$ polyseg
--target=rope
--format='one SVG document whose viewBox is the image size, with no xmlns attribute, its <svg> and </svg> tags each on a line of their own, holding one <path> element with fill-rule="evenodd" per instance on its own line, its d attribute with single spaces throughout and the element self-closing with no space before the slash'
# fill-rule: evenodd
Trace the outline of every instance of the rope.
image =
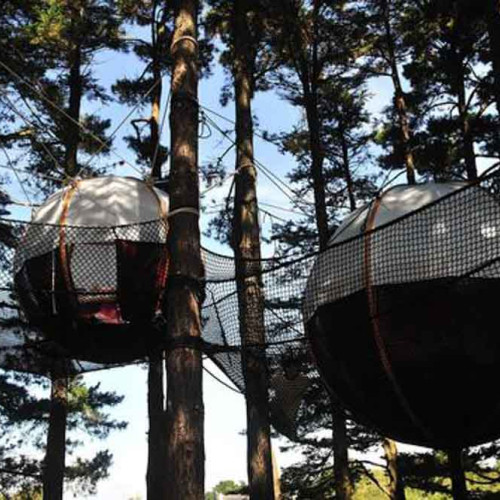
<svg viewBox="0 0 500 500">
<path fill-rule="evenodd" d="M 185 41 L 189 41 L 194 44 L 196 50 L 198 50 L 199 46 L 198 41 L 194 37 L 187 35 L 183 35 L 178 38 L 172 42 L 170 49 L 170 50 L 173 55 L 173 52 L 176 46 L 179 42 Z"/>
<path fill-rule="evenodd" d="M 196 209 L 192 207 L 180 207 L 169 212 L 167 216 L 167 218 L 169 218 L 175 215 L 181 214 L 182 213 L 186 213 L 194 215 L 199 216 L 199 211 Z"/>
<path fill-rule="evenodd" d="M 9 167 L 4 165 L 0 165 L 0 168 L 8 169 L 17 172 L 28 175 L 33 175 L 37 177 L 45 178 L 55 182 L 62 183 L 64 182 L 63 179 L 59 179 L 39 172 L 34 172 L 26 171 L 26 170 L 13 167 Z"/>
<path fill-rule="evenodd" d="M 159 77 L 153 84 L 147 92 L 143 95 L 141 97 L 138 102 L 132 109 L 120 122 L 115 128 L 107 140 L 94 152 L 86 163 L 83 168 L 88 168 L 93 159 L 106 147 L 110 147 L 109 146 L 112 140 L 119 130 L 128 120 L 140 107 L 142 105 L 142 101 L 146 99 L 158 85 L 160 82 L 162 77 Z M 142 172 L 138 169 L 135 170 L 142 174 Z M 76 175 L 80 172 L 81 168 L 80 170 Z"/>
<path fill-rule="evenodd" d="M 16 178 L 26 198 L 28 203 L 31 205 L 32 203 L 31 199 L 24 186 L 24 184 L 21 180 L 18 173 L 17 173 L 16 169 L 13 168 L 12 162 L 8 153 L 5 147 L 0 142 L 0 146 L 7 160 L 8 164 L 8 168 L 9 168 L 13 171 Z"/>
<path fill-rule="evenodd" d="M 151 167 L 152 169 L 155 166 L 160 147 L 161 139 L 163 132 L 166 119 L 167 113 L 170 103 L 171 96 L 172 94 L 171 89 L 168 95 L 167 100 L 165 105 L 159 132 L 159 136 L 157 144 L 155 145 L 155 149 Z"/>
<path fill-rule="evenodd" d="M 241 395 L 243 392 L 231 386 L 214 374 L 204 365 L 203 366 L 203 370 L 207 372 L 211 377 L 224 386 L 234 392 Z"/>
<path fill-rule="evenodd" d="M 0 65 L 13 76 L 41 97 L 43 100 L 77 126 L 84 132 L 97 142 L 104 147 L 108 147 L 108 145 L 100 138 L 78 121 L 73 118 L 65 111 L 52 101 L 40 90 L 29 81 L 23 78 L 14 71 L 2 61 L 0 59 Z M 124 162 L 128 166 L 142 175 L 141 171 L 131 164 L 122 156 L 113 149 L 109 150 Z"/>
<path fill-rule="evenodd" d="M 382 197 L 377 197 L 369 213 L 364 238 L 365 242 L 364 251 L 364 278 L 369 308 L 370 318 L 375 342 L 382 365 L 396 396 L 405 412 L 416 427 L 422 431 L 424 437 L 431 442 L 433 441 L 432 436 L 413 411 L 400 386 L 392 369 L 392 366 L 380 331 L 378 317 L 378 304 L 375 289 L 373 283 L 371 259 L 371 239 L 375 225 L 375 218 L 382 201 Z"/>
<path fill-rule="evenodd" d="M 310 214 L 301 207 L 298 201 L 289 194 L 281 185 L 282 184 L 294 195 L 296 194 L 282 181 L 274 174 L 263 164 L 254 157 L 254 163 L 255 167 L 263 173 L 279 191 L 287 197 L 292 203 L 296 207 L 303 212 L 304 215 L 309 216 Z M 229 141 L 236 147 L 238 147 L 236 143 L 227 133 L 218 126 L 218 124 L 211 119 L 207 117 L 207 119 L 211 125 Z M 302 199 L 302 203 L 308 203 L 304 202 Z"/>
<path fill-rule="evenodd" d="M 27 125 L 34 127 L 39 130 L 43 132 L 48 132 L 50 136 L 54 138 L 59 141 L 58 137 L 48 127 L 46 131 L 44 128 L 45 126 L 38 116 L 33 111 L 27 102 L 23 99 L 24 102 L 30 111 L 40 124 L 39 126 L 34 123 L 29 121 L 21 112 L 16 109 L 15 105 L 11 103 L 9 98 L 7 94 L 2 95 L 7 101 L 7 105 L 11 111 L 18 115 Z M 54 156 L 50 150 L 45 144 L 44 142 L 37 141 L 38 144 L 40 144 L 55 164 L 56 169 L 65 175 L 64 168 Z"/>
</svg>

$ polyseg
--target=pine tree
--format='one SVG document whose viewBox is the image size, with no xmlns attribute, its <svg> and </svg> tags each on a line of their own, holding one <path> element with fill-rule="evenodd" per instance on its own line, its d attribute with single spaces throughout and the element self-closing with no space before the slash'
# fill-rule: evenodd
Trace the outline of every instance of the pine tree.
<svg viewBox="0 0 500 500">
<path fill-rule="evenodd" d="M 45 436 L 49 425 L 51 399 L 48 395 L 49 384 L 47 379 L 23 374 L 3 374 L 0 378 L 1 395 L 0 404 L 0 419 L 2 423 L 2 446 L 0 450 L 2 465 L 0 472 L 0 488 L 3 493 L 41 490 L 41 483 L 44 467 Z M 98 384 L 91 386 L 85 385 L 81 376 L 70 380 L 66 395 L 67 431 L 65 446 L 68 454 L 77 456 L 73 463 L 65 467 L 64 474 L 67 485 L 76 492 L 87 494 L 93 494 L 99 481 L 107 477 L 112 461 L 112 454 L 107 450 L 97 451 L 93 457 L 88 459 L 77 458 L 78 450 L 83 446 L 81 439 L 82 432 L 90 438 L 104 440 L 113 430 L 122 430 L 127 426 L 126 422 L 112 419 L 106 411 L 122 402 L 123 398 L 113 392 L 101 391 Z M 26 446 L 27 450 L 34 449 L 28 454 L 20 453 Z M 40 396 L 45 391 L 45 396 Z"/>
</svg>

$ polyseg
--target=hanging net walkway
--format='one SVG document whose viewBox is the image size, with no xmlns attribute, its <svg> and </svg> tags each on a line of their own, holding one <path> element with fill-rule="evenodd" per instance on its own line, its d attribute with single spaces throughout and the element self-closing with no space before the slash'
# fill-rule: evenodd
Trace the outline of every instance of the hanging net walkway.
<svg viewBox="0 0 500 500">
<path fill-rule="evenodd" d="M 490 384 L 500 369 L 500 335 L 495 312 L 500 290 L 500 174 L 497 170 L 474 184 L 464 185 L 413 212 L 374 228 L 364 223 L 360 234 L 333 243 L 325 252 L 292 260 L 268 259 L 246 264 L 248 276 L 258 276 L 264 295 L 265 344 L 242 346 L 235 259 L 203 250 L 204 267 L 201 348 L 243 393 L 246 388 L 241 353 L 244 348 L 264 357 L 268 367 L 271 416 L 277 430 L 290 436 L 294 433 L 296 417 L 309 386 L 320 378 L 314 360 L 330 385 L 348 398 L 348 406 L 380 428 L 386 411 L 402 424 L 394 434 L 405 437 L 409 427 L 419 429 L 418 441 L 437 430 L 428 423 L 439 413 L 435 405 L 456 407 L 456 378 L 475 390 L 467 395 L 472 414 L 463 417 L 470 425 L 476 414 L 482 414 L 482 428 L 470 441 L 485 440 L 493 434 L 488 423 L 500 420 L 500 405 L 491 403 Z M 165 244 L 166 232 L 162 221 L 107 228 L 65 227 L 61 244 L 61 227 L 0 219 L 0 367 L 46 375 L 64 359 L 65 369 L 74 374 L 145 360 L 152 348 L 169 348 L 164 319 L 155 303 L 165 299 L 157 270 Z M 120 336 L 105 340 L 99 321 L 140 327 L 116 331 L 139 339 L 121 360 L 85 355 L 97 351 L 119 349 Z M 83 336 L 75 341 L 81 354 L 75 359 L 65 340 L 76 331 Z M 141 256 L 142 267 L 130 270 L 129 255 Z M 35 247 L 21 244 L 29 232 Z M 64 280 L 64 267 L 71 272 L 71 281 Z M 67 262 L 59 261 L 62 244 Z M 444 429 L 448 422 L 440 422 L 436 429 Z M 435 414 L 431 417 L 426 414 L 425 405 Z"/>
</svg>

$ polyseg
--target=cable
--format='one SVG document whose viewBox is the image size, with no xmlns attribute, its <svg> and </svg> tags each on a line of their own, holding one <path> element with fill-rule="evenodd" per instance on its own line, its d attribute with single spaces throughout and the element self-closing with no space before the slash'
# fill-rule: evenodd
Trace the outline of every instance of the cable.
<svg viewBox="0 0 500 500">
<path fill-rule="evenodd" d="M 29 121 L 20 111 L 16 109 L 15 105 L 11 101 L 7 94 L 2 95 L 8 102 L 4 102 L 9 108 L 13 112 L 19 116 L 27 125 L 34 127 L 44 132 L 48 131 L 49 134 L 57 140 L 59 140 L 55 134 L 49 129 L 43 130 L 44 125 L 36 114 L 32 111 L 27 102 L 23 100 L 26 106 L 27 105 L 31 112 L 40 123 L 38 126 L 34 123 Z M 56 169 L 65 175 L 64 169 L 62 166 L 43 142 L 37 141 L 44 149 L 53 161 L 55 163 Z"/>
<path fill-rule="evenodd" d="M 158 137 L 158 141 L 156 145 L 155 144 L 155 149 L 151 167 L 153 169 L 156 163 L 159 151 L 161 142 L 161 138 L 163 133 L 165 123 L 168 109 L 169 109 L 172 92 L 171 90 L 170 90 L 165 104 L 161 123 Z"/>
<path fill-rule="evenodd" d="M 254 164 L 275 186 L 279 190 L 300 210 L 307 216 L 310 216 L 305 210 L 301 208 L 300 204 L 282 188 L 280 184 L 274 179 L 276 176 L 260 162 L 254 158 Z M 236 142 L 223 130 L 211 118 L 207 117 L 207 118 L 215 129 L 220 132 L 223 136 L 235 146 L 237 147 Z M 295 193 L 287 187 L 295 196 Z M 278 180 L 282 183 L 286 186 L 283 182 L 284 181 Z"/>
<path fill-rule="evenodd" d="M 277 176 L 261 162 L 254 158 L 254 164 L 264 170 L 264 174 L 268 173 L 267 177 L 269 178 L 269 176 L 273 177 L 275 181 L 273 181 L 274 184 L 279 183 L 291 192 L 295 197 L 296 193 L 290 189 L 288 185 Z M 206 117 L 219 132 L 236 147 L 235 141 L 231 138 L 229 136 L 226 131 L 222 130 L 214 120 L 208 117 Z M 223 119 L 230 120 L 225 118 Z M 198 105 L 202 107 L 204 106 Z M 231 121 L 233 124 L 235 123 Z M 281 188 L 278 189 L 282 190 Z"/>
<path fill-rule="evenodd" d="M 91 156 L 85 164 L 79 171 L 79 172 L 84 168 L 88 168 L 90 164 L 93 160 L 105 147 L 109 147 L 111 141 L 119 130 L 136 111 L 142 105 L 142 101 L 146 99 L 151 93 L 159 84 L 162 77 L 160 77 L 154 82 L 150 88 L 145 94 L 140 97 L 139 101 L 132 109 L 120 122 L 115 128 L 108 138 Z"/>
<path fill-rule="evenodd" d="M 27 171 L 23 169 L 16 168 L 12 166 L 8 166 L 2 165 L 0 163 L 0 168 L 2 168 L 10 170 L 30 176 L 37 176 L 43 178 L 45 178 L 52 181 L 62 183 L 64 182 L 64 180 L 53 177 L 37 172 L 33 172 Z"/>
<path fill-rule="evenodd" d="M 21 180 L 18 173 L 13 167 L 12 162 L 8 153 L 5 147 L 0 142 L 0 147 L 2 150 L 7 160 L 10 169 L 13 170 L 15 176 L 29 204 L 33 204 L 32 203 L 31 199 L 24 186 L 24 184 Z"/>
<path fill-rule="evenodd" d="M 3 62 L 0 59 L 0 66 L 1 66 L 18 80 L 23 83 L 29 88 L 36 93 L 46 102 L 56 110 L 60 112 L 64 116 L 97 142 L 105 147 L 109 146 L 100 138 L 78 121 L 73 118 L 65 111 L 56 104 L 51 101 L 43 92 L 39 90 L 30 82 L 24 79 Z M 136 167 L 131 164 L 122 156 L 113 149 L 109 150 L 124 162 L 126 165 L 142 175 L 142 172 Z"/>
<path fill-rule="evenodd" d="M 205 371 L 213 378 L 221 384 L 232 391 L 238 394 L 243 394 L 243 392 L 231 386 L 214 374 L 203 365 L 203 370 Z"/>
</svg>

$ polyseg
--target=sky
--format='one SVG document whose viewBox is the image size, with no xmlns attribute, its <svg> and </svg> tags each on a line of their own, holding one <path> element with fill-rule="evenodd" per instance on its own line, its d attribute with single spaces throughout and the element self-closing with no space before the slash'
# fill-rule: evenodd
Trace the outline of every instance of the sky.
<svg viewBox="0 0 500 500">
<path fill-rule="evenodd" d="M 110 411 L 112 417 L 129 422 L 126 430 L 113 433 L 105 442 L 87 441 L 81 455 L 90 456 L 100 449 L 109 448 L 114 456 L 109 478 L 100 483 L 95 500 L 128 500 L 136 496 L 145 497 L 145 478 L 147 458 L 147 370 L 140 366 L 130 366 L 86 374 L 85 379 L 89 384 L 100 383 L 103 390 L 113 390 L 125 397 L 124 402 Z M 232 391 L 205 373 L 204 378 L 206 475 L 206 491 L 222 480 L 229 479 L 246 481 L 246 439 L 242 432 L 246 428 L 245 405 L 243 396 Z M 289 131 L 301 117 L 300 113 L 273 92 L 257 94 L 252 109 L 258 119 L 259 129 L 271 132 Z M 132 55 L 103 53 L 98 58 L 97 75 L 102 85 L 109 88 L 119 76 L 133 76 L 141 74 L 143 67 L 134 60 Z M 223 109 L 219 103 L 220 90 L 225 78 L 221 67 L 214 65 L 212 77 L 200 82 L 199 100 L 201 104 L 233 119 L 235 109 L 230 105 Z M 293 209 L 289 199 L 262 174 L 258 174 L 258 197 L 260 202 L 274 207 L 264 206 L 266 210 L 286 219 L 297 216 L 285 210 Z M 294 165 L 293 157 L 279 153 L 276 146 L 255 138 L 255 157 L 286 183 L 286 174 Z M 212 161 L 228 148 L 229 143 L 220 136 L 215 129 L 209 138 L 200 140 L 200 164 Z M 373 95 L 369 105 L 371 111 L 379 112 L 390 100 L 392 95 L 389 81 L 379 81 L 370 88 Z M 111 118 L 115 127 L 130 110 L 114 103 L 103 108 L 100 103 L 86 103 L 84 110 L 90 114 L 97 111 L 103 116 Z M 131 129 L 128 122 L 118 132 L 114 147 L 133 165 L 134 157 L 120 138 Z M 231 182 L 230 177 L 221 187 L 210 191 L 204 201 L 222 202 L 228 194 Z M 298 459 L 297 453 L 280 453 L 279 446 L 284 441 L 272 441 L 279 466 L 283 467 Z M 209 249 L 229 254 L 229 250 L 204 237 L 201 244 Z M 22 201 L 24 194 L 13 176 L 10 193 L 15 198 Z M 29 219 L 29 209 L 16 208 L 12 210 L 12 218 Z M 272 218 L 265 216 L 261 221 L 263 234 L 268 234 Z M 137 176 L 137 172 L 126 167 L 115 170 L 115 174 Z M 206 361 L 207 368 L 221 378 L 226 378 L 210 361 Z M 234 156 L 229 153 L 224 162 L 230 172 L 234 167 Z M 162 135 L 165 144 L 169 142 L 168 119 Z M 212 116 L 222 128 L 231 129 L 231 124 Z M 273 254 L 272 244 L 264 247 L 264 255 Z M 209 217 L 202 214 L 201 225 L 205 229 Z M 117 162 L 117 157 L 111 156 L 102 163 Z M 65 499 L 75 498 L 69 489 L 65 494 Z M 169 89 L 168 77 L 164 79 L 164 88 Z M 149 113 L 146 105 L 144 113 Z"/>
</svg>

